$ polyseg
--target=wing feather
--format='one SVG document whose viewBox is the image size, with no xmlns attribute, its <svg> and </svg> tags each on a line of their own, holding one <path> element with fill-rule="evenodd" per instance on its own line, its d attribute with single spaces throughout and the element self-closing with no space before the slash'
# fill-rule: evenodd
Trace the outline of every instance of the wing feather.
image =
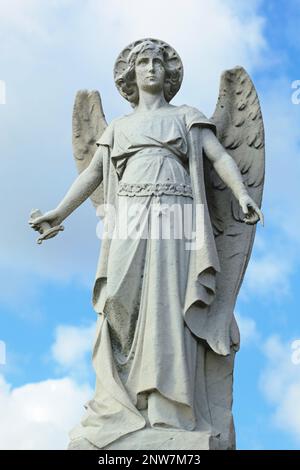
<svg viewBox="0 0 300 470">
<path fill-rule="evenodd" d="M 241 67 L 237 67 L 224 72 L 221 77 L 219 95 L 215 111 L 211 119 L 216 124 L 219 141 L 234 159 L 242 174 L 244 182 L 250 195 L 259 206 L 261 206 L 264 178 L 264 126 L 258 97 L 254 86 L 247 72 Z M 255 226 L 248 225 L 243 222 L 244 215 L 232 193 L 222 182 L 207 158 L 205 158 L 205 176 L 207 197 L 221 268 L 217 278 L 217 296 L 210 309 L 210 320 L 212 325 L 217 324 L 221 325 L 220 331 L 212 334 L 222 337 L 225 331 L 236 326 L 233 315 L 233 311 L 238 293 L 241 285 L 251 253 L 255 234 Z M 231 336 L 231 342 L 235 342 L 232 337 L 237 337 L 236 330 Z"/>
<path fill-rule="evenodd" d="M 77 168 L 79 173 L 86 169 L 92 159 L 97 148 L 96 146 L 96 142 L 101 136 L 107 126 L 104 114 L 100 95 L 98 91 L 94 90 L 90 91 L 86 90 L 79 90 L 76 95 L 73 111 L 72 125 L 73 131 L 72 136 L 73 152 Z M 103 202 L 103 188 L 101 183 L 91 196 L 91 200 L 96 208 Z"/>
</svg>

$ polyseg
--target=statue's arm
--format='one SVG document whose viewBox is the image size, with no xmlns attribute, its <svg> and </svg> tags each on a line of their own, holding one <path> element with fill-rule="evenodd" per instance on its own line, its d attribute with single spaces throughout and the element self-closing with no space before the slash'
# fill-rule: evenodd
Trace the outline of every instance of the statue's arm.
<svg viewBox="0 0 300 470">
<path fill-rule="evenodd" d="M 222 180 L 232 191 L 246 216 L 245 222 L 250 223 L 256 223 L 259 219 L 263 224 L 263 215 L 258 206 L 249 195 L 247 190 L 243 182 L 243 179 L 240 171 L 235 161 L 234 160 L 220 143 L 214 134 L 211 129 L 206 128 L 201 130 L 202 134 L 202 139 L 203 149 L 207 158 L 210 160 L 216 171 Z"/>
<path fill-rule="evenodd" d="M 92 194 L 102 181 L 103 177 L 103 160 L 102 147 L 100 146 L 96 151 L 89 166 L 79 175 L 73 183 L 63 199 L 59 204 L 56 209 L 61 215 L 65 219 Z"/>
<path fill-rule="evenodd" d="M 103 153 L 102 146 L 99 146 L 94 155 L 88 167 L 83 171 L 79 175 L 73 183 L 64 197 L 55 209 L 48 212 L 32 221 L 30 221 L 33 228 L 39 231 L 41 222 L 48 222 L 51 226 L 58 225 L 65 219 L 78 207 L 92 194 L 102 181 L 103 177 Z"/>
</svg>

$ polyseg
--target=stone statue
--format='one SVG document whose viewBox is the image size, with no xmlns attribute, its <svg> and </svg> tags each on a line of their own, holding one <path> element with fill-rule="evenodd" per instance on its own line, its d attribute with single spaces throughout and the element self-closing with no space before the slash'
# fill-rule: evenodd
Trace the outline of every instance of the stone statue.
<svg viewBox="0 0 300 470">
<path fill-rule="evenodd" d="M 125 48 L 117 59 L 114 70 L 115 83 L 122 96 L 132 104 L 133 111 L 106 124 L 98 91 L 79 91 L 75 101 L 73 119 L 73 148 L 79 175 L 57 208 L 44 214 L 34 211 L 29 222 L 41 235 L 39 242 L 56 234 L 62 229 L 61 222 L 90 196 L 98 210 L 105 228 L 93 292 L 93 304 L 98 317 L 93 354 L 93 363 L 96 374 L 95 396 L 85 405 L 86 411 L 81 423 L 71 431 L 70 449 L 235 449 L 235 437 L 232 413 L 232 386 L 234 357 L 239 345 L 239 333 L 233 311 L 237 296 L 252 249 L 256 222 L 264 220 L 260 209 L 264 176 L 264 134 L 262 116 L 256 91 L 246 71 L 241 66 L 225 71 L 221 77 L 220 92 L 214 115 L 209 120 L 196 108 L 187 105 L 175 106 L 169 103 L 181 86 L 183 71 L 181 59 L 171 46 L 160 40 L 148 38 L 136 41 Z M 162 229 L 167 227 L 171 230 L 189 227 L 188 234 L 161 236 Z M 125 226 L 127 236 L 118 236 Z M 175 217 L 171 217 L 174 206 L 178 210 Z"/>
</svg>

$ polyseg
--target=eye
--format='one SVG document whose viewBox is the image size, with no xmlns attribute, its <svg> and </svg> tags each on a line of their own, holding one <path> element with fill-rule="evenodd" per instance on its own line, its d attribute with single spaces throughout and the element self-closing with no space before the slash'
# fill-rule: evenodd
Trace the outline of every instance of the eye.
<svg viewBox="0 0 300 470">
<path fill-rule="evenodd" d="M 143 58 L 142 58 L 138 60 L 138 65 L 142 64 L 143 65 L 147 64 L 148 60 L 149 59 Z"/>
</svg>

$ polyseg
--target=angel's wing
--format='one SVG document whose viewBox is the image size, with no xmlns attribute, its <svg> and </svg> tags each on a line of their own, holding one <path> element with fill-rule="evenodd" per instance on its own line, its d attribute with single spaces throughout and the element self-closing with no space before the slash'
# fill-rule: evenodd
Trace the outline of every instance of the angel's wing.
<svg viewBox="0 0 300 470">
<path fill-rule="evenodd" d="M 73 130 L 72 134 L 73 152 L 78 172 L 81 173 L 89 164 L 97 148 L 96 146 L 96 142 L 101 136 L 107 126 L 107 123 L 103 111 L 100 95 L 98 91 L 79 90 L 76 95 L 73 111 L 73 115 L 72 124 Z M 103 203 L 103 188 L 101 183 L 91 196 L 92 202 L 96 208 Z"/>
<path fill-rule="evenodd" d="M 242 222 L 244 215 L 232 193 L 220 179 L 207 158 L 205 158 L 205 175 L 207 198 L 221 267 L 221 271 L 217 277 L 217 296 L 210 309 L 210 315 L 211 323 L 221 325 L 218 332 L 213 333 L 220 338 L 231 329 L 231 342 L 238 347 L 239 341 L 239 332 L 233 314 L 236 298 L 242 282 L 251 253 L 255 232 L 255 226 Z M 244 182 L 250 195 L 257 204 L 261 205 L 264 178 L 264 130 L 262 116 L 258 97 L 254 86 L 246 71 L 240 66 L 224 72 L 221 78 L 219 96 L 215 111 L 211 119 L 216 124 L 218 139 L 237 164 L 243 176 Z M 218 338 L 216 337 L 214 342 L 218 342 Z"/>
</svg>

